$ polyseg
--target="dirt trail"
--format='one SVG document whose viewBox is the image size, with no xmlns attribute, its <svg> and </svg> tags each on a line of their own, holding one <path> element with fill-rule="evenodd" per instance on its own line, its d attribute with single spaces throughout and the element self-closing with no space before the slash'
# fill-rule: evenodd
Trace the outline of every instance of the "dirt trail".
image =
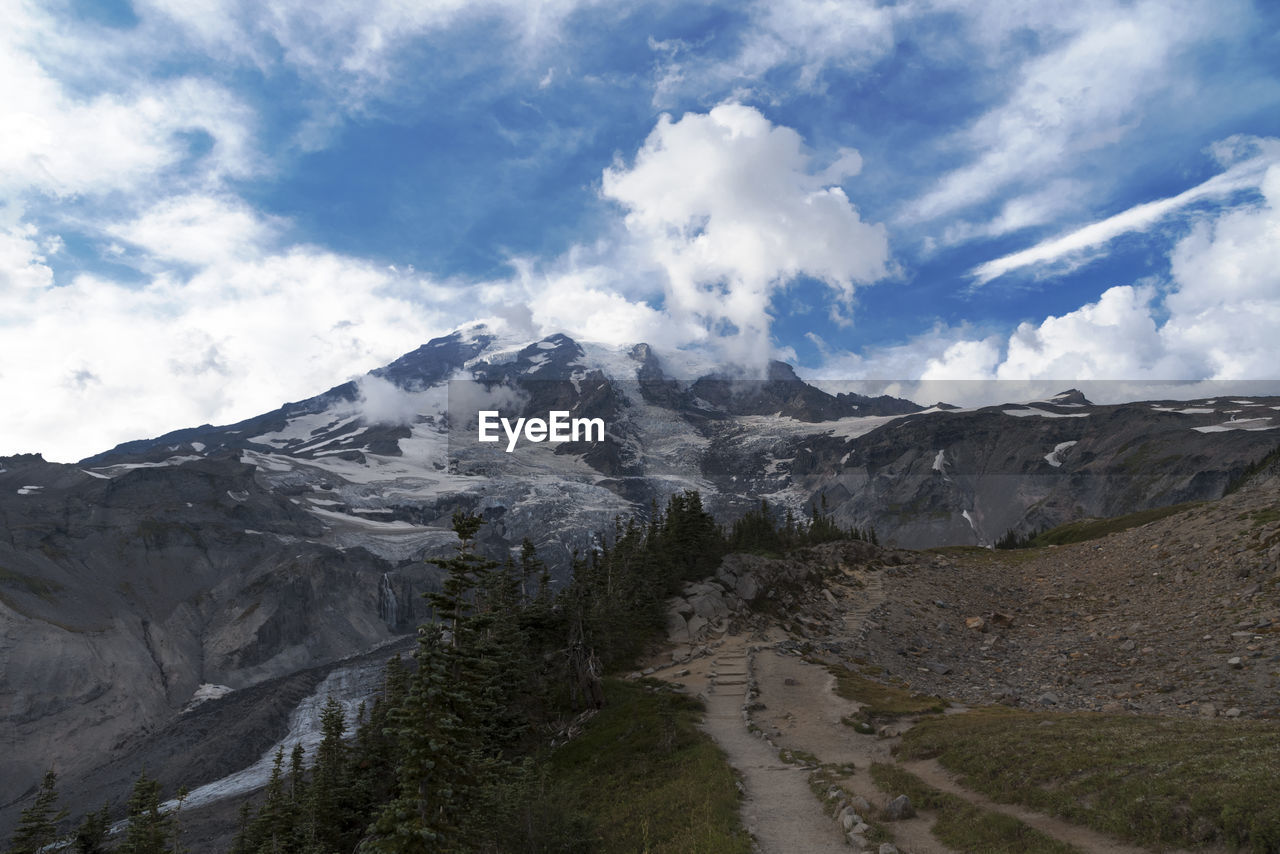
<svg viewBox="0 0 1280 854">
<path fill-rule="evenodd" d="M 858 734 L 840 719 L 856 712 L 860 704 L 840 698 L 834 691 L 835 678 L 824 668 L 771 649 L 760 649 L 753 658 L 753 669 L 759 693 L 758 700 L 765 707 L 754 713 L 752 719 L 779 747 L 810 753 L 825 763 L 854 765 L 854 773 L 842 779 L 840 784 L 852 794 L 862 796 L 878 808 L 888 800 L 871 779 L 868 769 L 873 762 L 892 762 L 891 745 L 896 741 Z M 931 833 L 933 817 L 921 814 L 916 818 L 893 823 L 888 826 L 899 849 L 910 854 L 946 854 L 952 850 L 937 840 Z"/>
<path fill-rule="evenodd" d="M 1123 843 L 1105 834 L 1022 807 L 993 801 L 980 794 L 961 786 L 950 773 L 935 760 L 917 760 L 901 763 L 901 767 L 919 777 L 933 787 L 960 796 L 971 803 L 991 811 L 1011 816 L 1048 835 L 1069 843 L 1093 854 L 1150 854 L 1150 849 Z M 1160 849 L 1166 854 L 1191 854 L 1181 849 Z M 1202 854 L 1213 849 L 1201 849 Z"/>
<path fill-rule="evenodd" d="M 841 829 L 808 786 L 809 768 L 782 762 L 778 749 L 809 756 L 828 766 L 852 766 L 852 771 L 836 781 L 849 793 L 869 801 L 873 819 L 889 799 L 873 782 L 868 769 L 875 762 L 897 763 L 891 751 L 900 738 L 859 734 L 842 720 L 858 711 L 860 706 L 835 694 L 835 677 L 823 666 L 811 663 L 775 643 L 788 637 L 775 627 L 768 638 L 728 635 L 713 644 L 713 654 L 660 668 L 655 677 L 680 681 L 706 701 L 705 731 L 716 740 L 741 775 L 746 793 L 741 815 L 763 854 L 790 852 L 847 852 L 851 850 Z M 1149 854 L 1150 849 L 1130 845 L 1093 830 L 1019 806 L 997 803 L 962 786 L 934 760 L 898 763 L 935 788 L 954 794 L 981 808 L 1015 817 L 1029 826 L 1085 851 L 1103 854 Z M 888 595 L 881 573 L 858 574 L 865 587 L 842 621 L 846 639 L 862 639 Z M 934 817 L 924 812 L 914 818 L 885 824 L 902 854 L 954 854 L 931 834 Z M 755 691 L 749 712 L 743 707 L 752 686 Z M 897 728 L 904 732 L 912 723 L 904 720 Z M 963 713 L 963 708 L 954 708 L 948 713 Z"/>
<path fill-rule="evenodd" d="M 729 762 L 741 775 L 746 794 L 742 809 L 744 824 L 756 840 L 760 854 L 789 854 L 800 851 L 818 854 L 847 854 L 848 850 L 835 823 L 822 812 L 821 805 L 808 787 L 807 770 L 781 761 L 776 750 L 746 728 L 742 709 L 748 685 L 747 646 L 745 637 L 731 636 L 724 641 L 713 657 L 696 660 L 688 666 L 690 673 L 680 678 L 691 690 L 704 698 L 707 709 L 704 728 L 726 753 Z"/>
</svg>

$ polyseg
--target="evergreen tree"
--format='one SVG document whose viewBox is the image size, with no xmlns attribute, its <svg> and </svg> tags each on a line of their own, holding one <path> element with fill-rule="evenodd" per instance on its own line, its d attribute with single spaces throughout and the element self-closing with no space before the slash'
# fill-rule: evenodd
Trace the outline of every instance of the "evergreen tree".
<svg viewBox="0 0 1280 854">
<path fill-rule="evenodd" d="M 77 828 L 73 837 L 72 848 L 76 854 L 106 854 L 107 850 L 106 841 L 110 826 L 110 818 L 107 805 L 103 805 L 98 811 L 86 814 Z"/>
<path fill-rule="evenodd" d="M 241 804 L 237 814 L 237 833 L 234 839 L 230 854 L 251 854 L 255 849 L 251 842 L 251 832 L 253 811 L 250 800 L 245 800 Z"/>
<path fill-rule="evenodd" d="M 161 811 L 161 783 L 143 772 L 136 781 L 127 805 L 128 819 L 124 841 L 117 850 L 118 854 L 167 854 L 170 828 L 170 817 Z"/>
<path fill-rule="evenodd" d="M 56 840 L 58 833 L 58 824 L 67 817 L 67 810 L 57 810 L 58 794 L 56 790 L 57 774 L 51 769 L 45 773 L 33 804 L 21 812 L 19 823 L 11 840 L 9 850 L 10 854 L 33 854 Z"/>
<path fill-rule="evenodd" d="M 264 791 L 263 802 L 249 828 L 245 838 L 248 849 L 256 854 L 289 854 L 296 844 L 297 830 L 285 785 L 283 768 L 284 750 L 282 744 L 276 752 L 270 777 Z"/>
<path fill-rule="evenodd" d="M 452 648 L 440 626 L 433 624 L 422 627 L 417 656 L 419 666 L 404 703 L 391 713 L 391 722 L 397 733 L 400 758 L 398 794 L 381 812 L 361 850 L 383 854 L 416 854 L 420 852 L 458 850 L 464 800 L 474 782 L 469 766 L 471 750 L 458 709 L 467 701 L 451 674 Z"/>
<path fill-rule="evenodd" d="M 170 816 L 172 831 L 172 854 L 186 854 L 187 850 L 181 843 L 181 811 L 185 801 L 189 794 L 187 786 L 181 786 L 175 795 L 176 805 Z"/>
<path fill-rule="evenodd" d="M 321 713 L 322 740 L 317 749 L 306 803 L 308 839 L 307 849 L 322 852 L 349 851 L 352 846 L 346 840 L 353 830 L 353 822 L 350 813 L 351 802 L 350 777 L 348 770 L 347 747 L 343 739 L 346 729 L 345 716 L 340 703 L 330 696 Z"/>
</svg>

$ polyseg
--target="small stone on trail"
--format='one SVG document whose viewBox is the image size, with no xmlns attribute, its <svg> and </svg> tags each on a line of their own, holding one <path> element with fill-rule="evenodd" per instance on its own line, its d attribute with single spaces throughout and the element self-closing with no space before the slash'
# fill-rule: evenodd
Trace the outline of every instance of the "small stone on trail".
<svg viewBox="0 0 1280 854">
<path fill-rule="evenodd" d="M 904 794 L 896 797 L 887 804 L 884 810 L 884 818 L 888 821 L 897 821 L 911 818 L 915 816 L 915 811 L 908 797 Z"/>
</svg>

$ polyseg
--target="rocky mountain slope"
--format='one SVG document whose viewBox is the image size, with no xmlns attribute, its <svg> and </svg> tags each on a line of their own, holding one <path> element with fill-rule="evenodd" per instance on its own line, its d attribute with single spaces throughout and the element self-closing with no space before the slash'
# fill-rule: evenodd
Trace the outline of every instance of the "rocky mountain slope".
<svg viewBox="0 0 1280 854">
<path fill-rule="evenodd" d="M 307 672 L 322 680 L 343 658 L 391 642 L 428 618 L 420 594 L 439 580 L 424 558 L 450 549 L 449 517 L 459 507 L 484 513 L 483 548 L 499 558 L 528 536 L 562 576 L 572 550 L 589 547 L 615 520 L 686 488 L 700 489 L 707 506 L 727 520 L 762 499 L 801 512 L 823 497 L 841 525 L 876 528 L 882 541 L 904 546 L 989 543 L 1011 529 L 1026 531 L 1085 515 L 1102 515 L 1219 496 L 1228 482 L 1275 446 L 1279 398 L 1240 398 L 1095 406 L 1077 393 L 1037 402 L 961 410 L 848 391 L 832 394 L 802 382 L 788 366 L 775 362 L 761 379 L 721 373 L 682 379 L 646 344 L 620 351 L 556 336 L 533 342 L 507 340 L 476 325 L 433 341 L 360 379 L 233 425 L 196 427 L 120 446 L 73 465 L 50 464 L 37 456 L 0 457 L 0 695 L 7 774 L 0 775 L 0 833 L 13 818 L 22 794 L 52 761 L 66 780 L 122 780 L 143 767 L 162 767 L 160 740 L 190 752 L 190 739 L 171 738 L 199 703 L 247 703 L 243 718 L 269 721 L 250 745 L 282 738 L 290 725 L 277 714 L 250 712 L 250 689 Z M 607 424 L 603 442 L 522 443 L 514 453 L 475 440 L 476 412 L 488 407 L 516 418 L 560 409 Z M 213 782 L 223 769 L 213 760 L 180 781 L 193 787 Z"/>
</svg>

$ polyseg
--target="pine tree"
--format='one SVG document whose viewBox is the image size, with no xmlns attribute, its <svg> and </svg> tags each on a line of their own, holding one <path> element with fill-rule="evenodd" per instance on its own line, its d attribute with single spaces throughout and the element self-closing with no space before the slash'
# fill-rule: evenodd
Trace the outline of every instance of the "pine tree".
<svg viewBox="0 0 1280 854">
<path fill-rule="evenodd" d="M 51 769 L 45 773 L 32 805 L 23 810 L 9 848 L 10 854 L 33 854 L 56 840 L 58 833 L 58 824 L 67 817 L 67 810 L 57 810 L 58 794 L 56 790 L 57 774 Z"/>
<path fill-rule="evenodd" d="M 234 839 L 230 854 L 251 854 L 255 849 L 251 840 L 251 831 L 253 815 L 253 810 L 250 800 L 245 800 L 241 804 L 237 814 L 237 833 Z"/>
<path fill-rule="evenodd" d="M 77 828 L 73 837 L 72 850 L 78 854 L 106 854 L 107 850 L 106 841 L 110 826 L 110 817 L 108 807 L 104 805 L 97 811 L 86 814 Z"/>
<path fill-rule="evenodd" d="M 324 852 L 351 850 L 345 839 L 352 830 L 350 793 L 347 750 L 344 738 L 346 727 L 345 716 L 340 703 L 330 696 L 321 712 L 322 741 L 317 748 L 307 800 L 308 849 Z"/>
<path fill-rule="evenodd" d="M 404 704 L 392 712 L 391 722 L 399 734 L 399 793 L 380 813 L 362 850 L 384 854 L 417 854 L 424 851 L 447 851 L 459 848 L 463 803 L 474 781 L 469 764 L 472 759 L 469 740 L 457 710 L 467 702 L 451 672 L 453 650 L 440 625 L 431 624 L 421 628 L 417 657 L 419 665 Z"/>
<path fill-rule="evenodd" d="M 292 850 L 297 836 L 297 830 L 291 812 L 288 795 L 285 789 L 283 766 L 284 760 L 284 749 L 282 744 L 276 751 L 272 771 L 265 789 L 263 802 L 248 830 L 246 840 L 249 850 L 263 854 L 286 854 Z"/>
<path fill-rule="evenodd" d="M 167 854 L 170 825 L 170 817 L 161 811 L 161 783 L 143 772 L 136 781 L 127 805 L 128 819 L 124 841 L 117 850 L 118 854 Z"/>
<path fill-rule="evenodd" d="M 185 801 L 189 794 L 187 786 L 181 786 L 175 795 L 176 805 L 171 814 L 172 836 L 172 854 L 186 854 L 187 850 L 181 843 L 181 811 Z"/>
</svg>

